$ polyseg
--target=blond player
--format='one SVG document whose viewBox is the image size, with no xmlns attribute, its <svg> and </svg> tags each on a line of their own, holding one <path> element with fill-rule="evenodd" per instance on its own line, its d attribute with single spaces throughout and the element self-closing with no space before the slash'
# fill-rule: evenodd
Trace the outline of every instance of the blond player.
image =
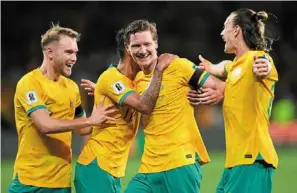
<svg viewBox="0 0 297 193">
<path fill-rule="evenodd" d="M 44 58 L 41 67 L 28 73 L 21 78 L 17 84 L 14 100 L 15 116 L 18 138 L 18 150 L 14 168 L 13 180 L 9 187 L 9 193 L 71 193 L 71 162 L 72 156 L 71 145 L 72 131 L 77 130 L 82 134 L 90 132 L 91 126 L 99 126 L 106 121 L 115 119 L 107 116 L 115 111 L 111 105 L 102 109 L 104 98 L 101 102 L 101 105 L 95 106 L 91 116 L 87 119 L 81 104 L 79 90 L 77 85 L 67 77 L 71 75 L 72 68 L 76 61 L 78 49 L 77 42 L 79 39 L 79 34 L 71 29 L 58 26 L 52 26 L 42 37 L 41 44 Z"/>
</svg>

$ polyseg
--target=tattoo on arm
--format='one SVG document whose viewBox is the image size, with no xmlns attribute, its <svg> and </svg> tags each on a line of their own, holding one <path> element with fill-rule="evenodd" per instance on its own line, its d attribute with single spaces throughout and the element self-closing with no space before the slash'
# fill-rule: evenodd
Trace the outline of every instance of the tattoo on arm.
<svg viewBox="0 0 297 193">
<path fill-rule="evenodd" d="M 141 98 L 141 102 L 146 105 L 153 109 L 156 103 L 157 99 L 159 95 L 161 85 L 162 81 L 162 72 L 159 71 L 155 69 L 149 88 L 142 94 Z"/>
</svg>

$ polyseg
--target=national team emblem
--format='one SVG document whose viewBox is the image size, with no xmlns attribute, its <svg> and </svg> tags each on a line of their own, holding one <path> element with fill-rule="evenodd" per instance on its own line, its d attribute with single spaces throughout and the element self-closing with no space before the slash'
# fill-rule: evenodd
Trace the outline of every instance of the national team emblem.
<svg viewBox="0 0 297 193">
<path fill-rule="evenodd" d="M 26 93 L 26 96 L 27 102 L 29 105 L 33 103 L 36 103 L 38 100 L 37 96 L 35 91 L 30 91 Z"/>
<path fill-rule="evenodd" d="M 121 81 L 119 81 L 115 82 L 112 86 L 112 87 L 116 94 L 119 94 L 125 91 L 126 89 L 124 85 Z"/>
<path fill-rule="evenodd" d="M 240 76 L 240 74 L 242 70 L 242 69 L 243 68 L 240 67 L 236 68 L 236 69 L 232 71 L 232 75 L 236 77 L 239 76 Z"/>
</svg>

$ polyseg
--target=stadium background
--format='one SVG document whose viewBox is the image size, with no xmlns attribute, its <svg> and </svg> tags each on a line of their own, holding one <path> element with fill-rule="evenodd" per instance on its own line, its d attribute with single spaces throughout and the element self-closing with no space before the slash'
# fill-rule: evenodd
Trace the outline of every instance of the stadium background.
<svg viewBox="0 0 297 193">
<path fill-rule="evenodd" d="M 223 59 L 232 59 L 232 56 L 224 55 L 223 50 L 224 44 L 220 35 L 225 19 L 231 11 L 245 7 L 257 10 L 264 10 L 277 16 L 277 21 L 271 14 L 267 24 L 267 34 L 271 37 L 281 39 L 274 43 L 272 55 L 279 73 L 280 81 L 276 86 L 276 97 L 274 101 L 270 131 L 278 151 L 280 160 L 279 167 L 275 174 L 273 193 L 297 193 L 296 177 L 297 171 L 297 134 L 296 111 L 297 81 L 296 77 L 297 67 L 297 44 L 296 2 L 5 2 L 1 1 L 1 8 L 1 105 L 1 150 L 2 155 L 1 174 L 1 192 L 6 192 L 12 177 L 13 165 L 17 149 L 17 138 L 14 121 L 13 96 L 17 81 L 27 72 L 39 66 L 42 61 L 42 55 L 40 47 L 40 37 L 49 27 L 51 22 L 58 23 L 62 26 L 73 28 L 83 34 L 79 46 L 80 52 L 71 78 L 79 84 L 80 78 L 87 78 L 96 81 L 98 77 L 109 64 L 119 62 L 116 54 L 114 38 L 117 30 L 133 20 L 143 18 L 157 23 L 159 38 L 159 53 L 166 52 L 177 54 L 198 63 L 198 54 L 202 54 L 206 58 L 215 63 Z M 202 106 L 197 110 L 196 117 L 202 134 L 212 159 L 211 163 L 203 167 L 204 176 L 201 189 L 201 193 L 213 193 L 220 177 L 224 163 L 224 130 L 220 104 L 213 106 Z M 143 137 L 140 133 L 132 148 L 127 171 L 127 175 L 123 180 L 123 189 L 138 169 L 143 142 Z M 83 104 L 89 114 L 92 107 L 93 101 L 92 97 L 88 97 L 85 92 L 81 90 Z M 74 160 L 78 153 L 81 143 L 81 137 L 74 137 L 73 142 Z"/>
</svg>

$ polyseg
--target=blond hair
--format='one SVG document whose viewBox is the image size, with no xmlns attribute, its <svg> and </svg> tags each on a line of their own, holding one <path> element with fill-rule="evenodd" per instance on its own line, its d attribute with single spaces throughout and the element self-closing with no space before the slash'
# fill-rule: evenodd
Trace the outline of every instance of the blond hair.
<svg viewBox="0 0 297 193">
<path fill-rule="evenodd" d="M 60 28 L 59 24 L 52 24 L 52 26 L 48 31 L 47 29 L 46 33 L 41 36 L 41 46 L 42 50 L 45 50 L 46 46 L 53 42 L 58 41 L 60 40 L 61 36 L 67 36 L 76 39 L 77 43 L 80 39 L 80 34 L 77 32 L 69 28 L 61 27 Z"/>
</svg>

